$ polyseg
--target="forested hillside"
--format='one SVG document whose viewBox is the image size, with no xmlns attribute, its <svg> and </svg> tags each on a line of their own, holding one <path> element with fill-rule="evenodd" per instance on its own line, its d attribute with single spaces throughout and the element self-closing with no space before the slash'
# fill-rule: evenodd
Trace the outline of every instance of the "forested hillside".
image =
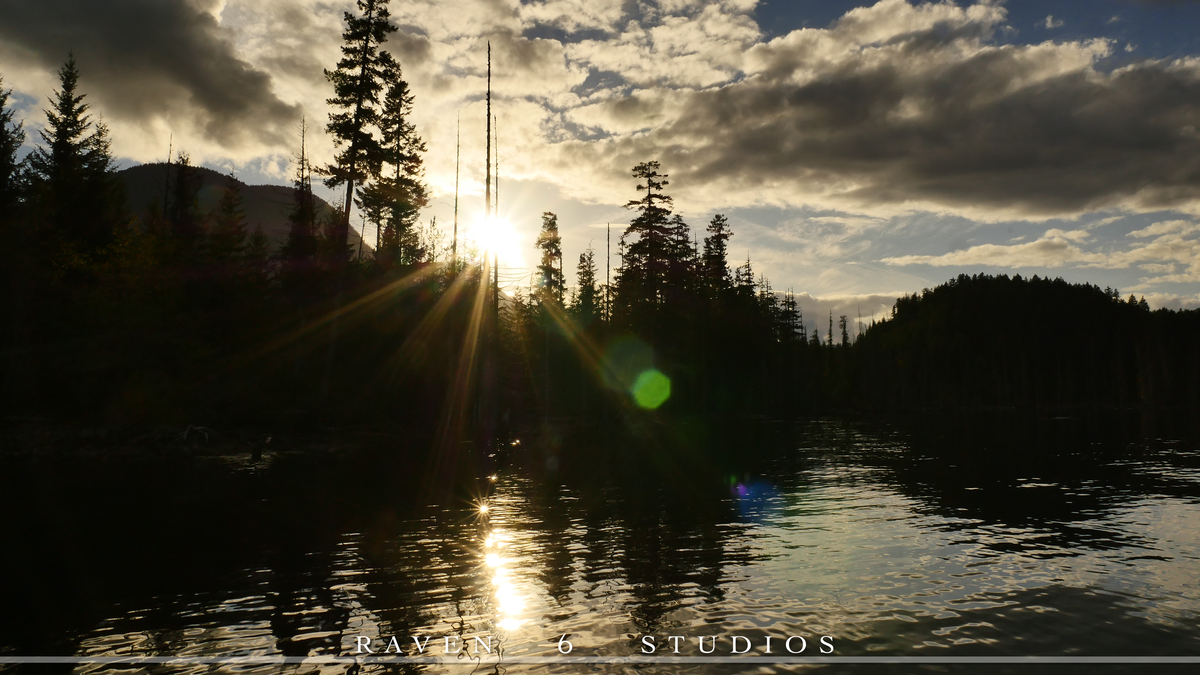
<svg viewBox="0 0 1200 675">
<path fill-rule="evenodd" d="M 280 185 L 248 185 L 240 180 L 205 167 L 194 167 L 197 179 L 195 199 L 202 214 L 216 212 L 225 189 L 231 185 L 235 187 L 240 197 L 243 216 L 251 231 L 260 226 L 269 241 L 269 251 L 276 254 L 285 243 L 290 229 L 289 217 L 295 202 L 295 187 Z M 118 171 L 116 175 L 125 191 L 126 203 L 134 217 L 143 223 L 154 214 L 162 212 L 164 203 L 169 205 L 172 165 L 165 163 L 153 163 L 135 166 Z M 330 217 L 334 209 L 318 197 L 314 197 L 315 210 L 318 220 Z M 352 227 L 350 233 L 350 244 L 357 251 L 359 240 L 359 231 Z M 373 251 L 373 239 L 369 236 L 364 245 L 364 252 Z"/>
<path fill-rule="evenodd" d="M 866 407 L 912 407 L 1013 406 L 1039 408 L 1099 406 L 1184 406 L 1200 410 L 1200 311 L 1150 311 L 1144 300 L 1122 299 L 1117 291 L 1047 279 L 980 275 L 973 277 L 964 275 L 918 295 L 898 299 L 892 319 L 874 327 L 856 341 L 852 401 Z"/>
</svg>

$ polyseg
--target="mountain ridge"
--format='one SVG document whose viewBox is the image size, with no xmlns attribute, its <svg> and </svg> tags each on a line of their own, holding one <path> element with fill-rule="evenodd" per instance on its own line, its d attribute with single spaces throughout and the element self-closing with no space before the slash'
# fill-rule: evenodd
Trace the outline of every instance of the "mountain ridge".
<svg viewBox="0 0 1200 675">
<path fill-rule="evenodd" d="M 290 230 L 289 215 L 293 207 L 295 188 L 281 185 L 249 185 L 233 177 L 240 194 L 248 233 L 260 226 L 269 239 L 271 253 L 276 252 L 284 245 Z M 125 189 L 127 204 L 131 211 L 144 221 L 153 205 L 161 209 L 168 189 L 169 165 L 159 162 L 138 165 L 121 170 L 116 173 Z M 202 212 L 208 214 L 214 211 L 231 176 L 206 167 L 191 167 L 202 177 L 198 199 Z M 317 221 L 333 211 L 333 207 L 315 195 Z M 348 244 L 357 252 L 360 239 L 359 231 L 351 225 Z M 363 242 L 364 252 L 374 250 L 369 244 Z"/>
</svg>

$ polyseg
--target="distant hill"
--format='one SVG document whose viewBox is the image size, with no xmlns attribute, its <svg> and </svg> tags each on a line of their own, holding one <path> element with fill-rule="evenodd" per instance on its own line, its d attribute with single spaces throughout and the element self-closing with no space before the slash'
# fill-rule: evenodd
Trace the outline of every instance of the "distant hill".
<svg viewBox="0 0 1200 675">
<path fill-rule="evenodd" d="M 295 189 L 287 186 L 269 185 L 248 185 L 236 180 L 243 202 L 243 207 L 249 231 L 260 225 L 270 239 L 272 251 L 278 250 L 285 243 L 289 230 L 288 215 L 292 209 Z M 167 165 L 162 162 L 131 167 L 116 173 L 125 185 L 128 206 L 139 218 L 144 217 L 151 204 L 162 206 L 167 177 Z M 199 195 L 200 208 L 207 213 L 215 209 L 228 180 L 226 175 L 204 167 L 195 167 L 202 177 L 202 186 Z M 316 197 L 318 220 L 332 211 L 332 207 L 326 202 Z M 349 233 L 350 244 L 357 251 L 359 232 L 352 226 Z M 364 244 L 364 252 L 372 249 L 368 244 Z"/>
<path fill-rule="evenodd" d="M 1200 310 L 1150 310 L 1144 300 L 1123 299 L 1113 290 L 1047 278 L 981 274 L 960 276 L 923 293 L 898 299 L 892 319 L 873 326 L 854 344 L 857 360 L 855 402 L 866 407 L 891 408 L 1029 407 L 1046 409 L 1094 406 L 1186 407 L 1200 409 Z"/>
</svg>

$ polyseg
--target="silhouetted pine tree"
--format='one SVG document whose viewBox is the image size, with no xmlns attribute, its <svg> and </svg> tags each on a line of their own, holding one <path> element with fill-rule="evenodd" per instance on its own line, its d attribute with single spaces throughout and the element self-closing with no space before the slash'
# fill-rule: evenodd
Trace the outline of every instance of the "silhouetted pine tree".
<svg viewBox="0 0 1200 675">
<path fill-rule="evenodd" d="M 190 162 L 189 155 L 181 152 L 175 165 L 168 209 L 166 219 L 169 227 L 174 257 L 185 262 L 194 262 L 199 259 L 204 243 L 205 233 L 204 218 L 199 201 L 199 194 L 203 184 L 203 176 Z"/>
<path fill-rule="evenodd" d="M 764 275 L 760 275 L 758 283 L 756 284 L 758 292 L 758 306 L 761 318 L 763 319 L 765 326 L 772 339 L 774 339 L 776 330 L 775 329 L 778 317 L 778 299 L 774 292 L 768 279 Z"/>
<path fill-rule="evenodd" d="M 393 225 L 389 223 L 383 227 L 383 231 L 379 234 L 377 248 L 375 254 L 376 259 L 383 268 L 389 268 L 396 263 L 400 255 L 401 243 L 397 232 Z M 372 219 L 368 214 L 368 222 Z"/>
<path fill-rule="evenodd" d="M 802 313 L 795 299 L 794 293 L 789 289 L 785 296 L 781 306 L 782 318 L 782 330 L 783 340 L 790 344 L 799 340 L 800 344 L 805 344 L 806 338 Z"/>
<path fill-rule="evenodd" d="M 7 345 L 10 339 L 10 331 L 14 333 L 21 330 L 21 293 L 14 286 L 19 280 L 28 276 L 28 266 L 31 261 L 26 252 L 30 245 L 27 239 L 28 228 L 22 227 L 18 216 L 23 190 L 22 172 L 16 156 L 17 152 L 26 139 L 21 123 L 14 121 L 14 112 L 9 106 L 10 90 L 5 90 L 0 79 L 0 239 L 6 243 L 0 250 L 0 312 L 5 318 L 4 327 L 0 329 L 0 345 Z M 0 361 L 3 370 L 10 370 L 7 363 Z M 15 351 L 1 348 L 5 352 L 15 355 Z M 4 379 L 0 378 L 0 390 Z"/>
<path fill-rule="evenodd" d="M 212 216 L 212 224 L 207 241 L 207 248 L 210 260 L 220 265 L 227 264 L 239 257 L 246 245 L 247 229 L 239 183 L 231 173 L 228 177 L 215 211 Z"/>
<path fill-rule="evenodd" d="M 46 228 L 43 240 L 61 253 L 60 262 L 70 263 L 69 259 L 76 255 L 90 256 L 111 242 L 123 208 L 123 197 L 112 176 L 112 159 L 107 127 L 99 120 L 93 123 L 87 112 L 90 107 L 82 101 L 86 96 L 77 92 L 79 73 L 72 55 L 59 70 L 60 88 L 51 99 L 52 108 L 46 111 L 49 129 L 39 132 L 43 142 L 28 158 L 32 181 L 32 198 L 35 208 L 35 227 Z"/>
<path fill-rule="evenodd" d="M 384 155 L 380 141 L 372 133 L 372 128 L 381 121 L 378 106 L 389 73 L 399 72 L 398 65 L 388 52 L 380 50 L 380 46 L 397 28 L 389 23 L 389 13 L 386 0 L 356 0 L 361 17 L 345 12 L 344 17 L 347 26 L 343 34 L 342 57 L 333 71 L 325 70 L 325 76 L 334 85 L 334 96 L 326 102 L 339 111 L 330 113 L 326 131 L 332 135 L 338 152 L 333 163 L 322 168 L 327 187 L 346 186 L 342 217 L 330 234 L 329 252 L 340 265 L 349 253 L 348 240 L 350 210 L 354 202 L 355 185 L 379 174 Z"/>
<path fill-rule="evenodd" d="M 426 226 L 418 228 L 418 241 L 417 246 L 412 252 L 412 265 L 422 262 L 437 263 L 444 248 L 445 233 L 437 224 L 437 217 L 433 216 Z"/>
<path fill-rule="evenodd" d="M 746 299 L 754 299 L 755 283 L 751 260 L 748 255 L 745 263 L 737 268 L 734 275 L 734 286 L 739 297 Z"/>
<path fill-rule="evenodd" d="M 25 141 L 25 135 L 22 124 L 14 121 L 14 112 L 9 105 L 11 90 L 3 89 L 3 79 L 0 77 L 0 227 L 13 222 L 20 192 L 18 165 L 16 154 Z"/>
<path fill-rule="evenodd" d="M 261 226 L 257 226 L 246 240 L 240 256 L 245 268 L 249 273 L 252 281 L 262 282 L 266 280 L 269 275 L 270 247 L 270 239 L 264 232 Z"/>
<path fill-rule="evenodd" d="M 325 212 L 317 221 L 315 231 L 316 255 L 319 260 L 333 261 L 336 268 L 344 261 L 351 251 L 342 241 L 343 217 L 345 212 L 340 202 L 335 204 L 333 210 Z"/>
<path fill-rule="evenodd" d="M 312 173 L 306 150 L 306 121 L 301 121 L 301 143 L 293 185 L 293 206 L 289 216 L 289 232 L 279 256 L 293 267 L 313 261 L 317 253 L 317 224 L 316 211 L 311 179 Z"/>
<path fill-rule="evenodd" d="M 389 266 L 397 261 L 399 257 L 399 247 L 394 228 L 389 224 L 385 225 L 387 220 L 388 200 L 378 181 L 367 181 L 362 184 L 355 197 L 355 202 L 362 213 L 365 224 L 363 228 L 362 237 L 366 239 L 368 227 L 374 228 L 376 234 L 375 249 L 375 260 L 385 266 Z M 390 244 L 386 253 L 382 247 L 385 240 Z M 391 235 L 384 235 L 385 226 L 391 231 Z"/>
<path fill-rule="evenodd" d="M 722 214 L 715 214 L 707 227 L 708 236 L 704 238 L 702 263 L 703 274 L 707 290 L 712 298 L 727 290 L 731 286 L 727 255 L 727 244 L 731 234 L 727 218 Z"/>
<path fill-rule="evenodd" d="M 387 89 L 378 123 L 381 134 L 383 167 L 378 178 L 363 189 L 360 203 L 379 232 L 381 224 L 393 231 L 395 261 L 402 265 L 412 265 L 422 261 L 429 252 L 424 250 L 417 232 L 416 223 L 420 209 L 428 205 L 428 189 L 422 181 L 423 165 L 421 154 L 427 149 L 410 120 L 414 98 L 398 66 L 386 74 Z M 377 236 L 377 247 L 382 245 L 382 234 Z"/>
<path fill-rule="evenodd" d="M 690 228 L 679 214 L 674 214 L 669 222 L 668 229 L 668 247 L 666 253 L 664 286 L 661 292 L 661 301 L 669 305 L 667 309 L 674 310 L 672 319 L 676 319 L 679 312 L 692 313 L 696 293 L 700 290 L 698 273 L 699 265 L 698 253 L 692 240 Z"/>
<path fill-rule="evenodd" d="M 541 260 L 537 268 L 540 276 L 540 283 L 536 298 L 538 303 L 543 305 L 549 302 L 562 305 L 565 288 L 565 282 L 562 270 L 562 261 L 561 238 L 559 234 L 556 214 L 546 211 L 542 217 L 542 226 L 536 244 L 541 253 Z"/>
<path fill-rule="evenodd" d="M 669 267 L 677 249 L 676 229 L 670 220 L 672 199 L 661 191 L 669 184 L 666 174 L 658 173 L 660 166 L 656 160 L 635 165 L 632 174 L 641 181 L 635 189 L 646 192 L 645 196 L 627 202 L 626 207 L 639 211 L 620 238 L 621 264 L 617 272 L 615 308 L 619 317 L 624 317 L 624 321 L 650 326 L 654 314 L 662 301 Z"/>
<path fill-rule="evenodd" d="M 572 310 L 577 322 L 583 326 L 589 326 L 595 322 L 599 315 L 600 309 L 599 290 L 596 283 L 596 276 L 597 272 L 593 248 L 589 245 L 585 252 L 580 254 L 577 269 L 577 287 L 575 291 L 572 306 Z"/>
</svg>

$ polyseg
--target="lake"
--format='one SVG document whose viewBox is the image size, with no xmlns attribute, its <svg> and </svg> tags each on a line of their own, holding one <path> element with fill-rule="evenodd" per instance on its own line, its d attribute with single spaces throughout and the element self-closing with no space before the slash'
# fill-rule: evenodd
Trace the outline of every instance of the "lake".
<svg viewBox="0 0 1200 675">
<path fill-rule="evenodd" d="M 256 463 L 247 455 L 11 456 L 3 459 L 4 557 L 0 657 L 71 656 L 291 657 L 293 662 L 185 662 L 122 667 L 174 673 L 229 672 L 518 672 L 1063 672 L 1193 672 L 1194 664 L 960 664 L 935 662 L 934 657 L 1055 656 L 1200 656 L 1200 453 L 1188 433 L 1102 417 L 1026 421 L 928 419 L 915 424 L 827 419 L 759 426 L 706 448 L 615 440 L 583 451 L 569 444 L 511 446 L 491 463 L 447 469 L 444 462 L 395 459 L 386 448 L 268 453 Z M 433 656 L 456 663 L 295 662 L 303 658 L 385 652 L 392 636 L 407 656 Z M 930 657 L 926 663 L 783 663 L 772 657 Z M 0 671 L 112 672 L 112 662 L 34 666 L 7 663 Z M 681 662 L 596 663 L 594 657 L 644 657 L 653 646 L 653 657 L 682 656 Z"/>
</svg>

